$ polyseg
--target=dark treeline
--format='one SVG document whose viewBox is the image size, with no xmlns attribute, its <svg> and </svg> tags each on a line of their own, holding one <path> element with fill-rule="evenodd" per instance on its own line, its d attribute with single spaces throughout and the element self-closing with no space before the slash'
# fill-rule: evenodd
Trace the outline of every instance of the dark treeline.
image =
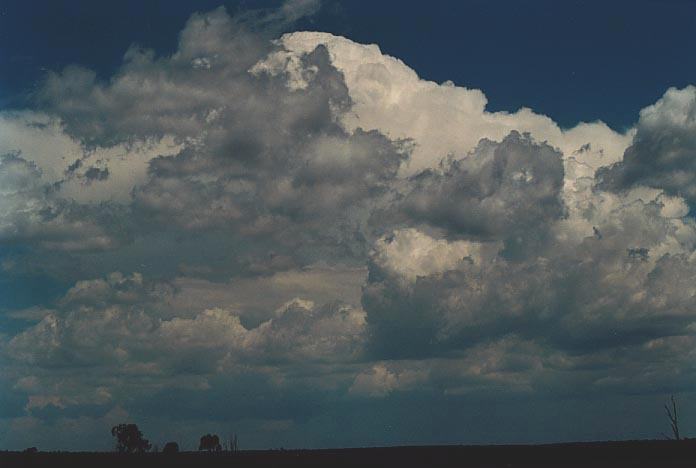
<svg viewBox="0 0 696 468">
<path fill-rule="evenodd" d="M 124 454 L 142 454 L 151 451 L 157 453 L 159 452 L 158 446 L 151 444 L 149 440 L 145 438 L 136 424 L 129 423 L 125 424 L 120 424 L 112 428 L 111 433 L 115 440 L 115 451 Z M 211 434 L 209 433 L 202 436 L 199 441 L 198 450 L 209 452 L 236 452 L 239 450 L 238 443 L 238 438 L 235 433 L 227 440 L 221 443 L 220 438 L 217 434 Z M 172 454 L 180 452 L 179 444 L 175 441 L 168 441 L 164 445 L 161 453 Z M 34 453 L 38 451 L 34 446 L 24 451 Z"/>
</svg>

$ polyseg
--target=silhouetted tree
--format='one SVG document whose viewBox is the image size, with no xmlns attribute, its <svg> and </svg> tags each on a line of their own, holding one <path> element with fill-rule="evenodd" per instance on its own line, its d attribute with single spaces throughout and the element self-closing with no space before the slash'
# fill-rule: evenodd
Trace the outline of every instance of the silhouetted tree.
<svg viewBox="0 0 696 468">
<path fill-rule="evenodd" d="M 670 422 L 671 429 L 673 437 L 671 438 L 678 441 L 682 439 L 680 437 L 677 408 L 676 403 L 673 394 L 670 398 L 671 408 L 669 403 L 664 405 L 666 415 Z"/>
<path fill-rule="evenodd" d="M 221 451 L 222 448 L 220 442 L 219 437 L 216 435 L 206 434 L 200 438 L 199 450 L 216 451 Z"/>
<path fill-rule="evenodd" d="M 113 427 L 111 431 L 112 435 L 116 438 L 116 451 L 123 453 L 140 453 L 148 451 L 151 446 L 150 442 L 146 439 L 143 438 L 143 435 L 136 424 L 120 424 Z"/>
<path fill-rule="evenodd" d="M 39 450 L 35 447 L 31 447 L 27 448 L 22 452 L 30 454 L 37 453 L 38 451 Z"/>
<path fill-rule="evenodd" d="M 178 453 L 179 451 L 179 446 L 177 442 L 168 442 L 164 445 L 163 449 L 163 453 L 166 454 Z"/>
</svg>

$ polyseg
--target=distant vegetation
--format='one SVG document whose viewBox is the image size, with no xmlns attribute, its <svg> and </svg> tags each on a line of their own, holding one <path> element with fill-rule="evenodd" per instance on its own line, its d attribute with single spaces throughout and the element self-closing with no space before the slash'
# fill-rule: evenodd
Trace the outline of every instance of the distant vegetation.
<svg viewBox="0 0 696 468">
<path fill-rule="evenodd" d="M 223 442 L 217 434 L 208 433 L 200 437 L 198 451 L 203 453 L 181 452 L 178 441 L 165 442 L 160 455 L 136 424 L 129 423 L 114 425 L 110 432 L 115 439 L 115 451 L 121 454 L 149 454 L 127 458 L 129 467 L 152 466 L 152 460 L 160 460 L 167 465 L 196 466 L 202 456 L 207 458 L 204 466 L 228 466 L 233 456 L 235 466 L 294 466 L 311 467 L 374 466 L 426 466 L 456 467 L 473 466 L 533 466 L 537 467 L 576 466 L 594 466 L 629 467 L 646 466 L 663 468 L 668 466 L 691 467 L 696 455 L 696 440 L 683 437 L 680 431 L 677 400 L 672 395 L 663 406 L 670 425 L 670 435 L 662 434 L 668 440 L 574 443 L 531 446 L 482 446 L 402 447 L 361 449 L 295 450 L 275 450 L 238 452 L 238 439 L 235 433 Z M 104 468 L 123 465 L 125 459 L 118 454 L 60 453 L 39 452 L 36 447 L 30 447 L 21 452 L 0 452 L 0 466 L 5 467 L 8 460 L 20 461 L 25 467 L 27 460 L 46 461 L 45 466 L 86 466 Z M 514 464 L 524 458 L 526 463 Z M 572 459 L 578 464 L 567 464 Z M 177 458 L 167 457 L 177 453 Z"/>
<path fill-rule="evenodd" d="M 143 453 L 148 451 L 153 447 L 149 440 L 145 439 L 142 433 L 136 424 L 129 423 L 114 426 L 111 430 L 111 434 L 116 440 L 116 451 L 120 453 Z M 219 452 L 223 451 L 223 446 L 218 435 L 209 433 L 204 435 L 200 438 L 198 451 Z M 225 441 L 224 451 L 229 452 L 234 452 L 238 451 L 238 438 L 236 434 L 233 434 L 228 441 Z M 180 451 L 179 444 L 173 440 L 165 444 L 161 453 L 170 454 L 177 453 Z M 34 447 L 24 450 L 32 453 L 38 450 Z M 156 448 L 152 451 L 159 452 Z"/>
<path fill-rule="evenodd" d="M 116 439 L 116 450 L 121 453 L 142 453 L 150 450 L 151 446 L 150 442 L 144 438 L 142 433 L 138 428 L 136 424 L 120 424 L 113 427 L 111 433 Z"/>
<path fill-rule="evenodd" d="M 163 451 L 161 451 L 165 454 L 169 454 L 178 453 L 179 451 L 179 446 L 177 442 L 167 442 L 164 446 Z"/>
<path fill-rule="evenodd" d="M 219 437 L 216 435 L 206 434 L 200 438 L 199 448 L 198 450 L 214 451 L 218 452 L 222 450 L 222 447 L 220 443 Z"/>
</svg>

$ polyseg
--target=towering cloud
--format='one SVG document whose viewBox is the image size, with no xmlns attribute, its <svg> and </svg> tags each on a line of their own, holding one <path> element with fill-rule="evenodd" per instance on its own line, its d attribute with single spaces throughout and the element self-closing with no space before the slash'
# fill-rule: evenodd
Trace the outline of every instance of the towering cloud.
<svg viewBox="0 0 696 468">
<path fill-rule="evenodd" d="M 599 121 L 565 129 L 531 110 L 488 113 L 483 91 L 425 81 L 399 60 L 382 54 L 378 47 L 323 33 L 299 32 L 278 36 L 292 21 L 317 9 L 316 1 L 294 1 L 277 11 L 231 17 L 223 8 L 193 15 L 179 36 L 178 50 L 166 57 L 136 46 L 129 49 L 119 70 L 105 81 L 80 65 L 49 73 L 38 92 L 35 109 L 0 113 L 0 278 L 19 278 L 56 286 L 2 312 L 0 392 L 14 410 L 0 416 L 0 432 L 11 433 L 8 444 L 24 444 L 24 437 L 71 423 L 88 434 L 118 418 L 145 417 L 157 435 L 167 436 L 172 418 L 187 419 L 190 430 L 231 421 L 244 427 L 259 445 L 290 439 L 298 426 L 318 446 L 329 424 L 369 410 L 376 401 L 438 406 L 462 395 L 473 398 L 594 398 L 631 392 L 644 396 L 666 387 L 692 390 L 696 299 L 696 225 L 688 213 L 693 202 L 694 88 L 671 89 L 654 105 L 643 110 L 636 128 L 619 134 Z M 336 444 L 370 442 L 357 432 Z M 97 444 L 94 436 L 84 438 L 84 449 Z"/>
</svg>

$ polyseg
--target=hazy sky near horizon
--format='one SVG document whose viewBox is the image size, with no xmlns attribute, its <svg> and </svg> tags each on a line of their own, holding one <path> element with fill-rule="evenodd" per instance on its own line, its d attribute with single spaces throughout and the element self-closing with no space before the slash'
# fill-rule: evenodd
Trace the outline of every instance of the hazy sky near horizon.
<svg viewBox="0 0 696 468">
<path fill-rule="evenodd" d="M 686 436 L 696 431 L 696 221 L 696 64 L 692 59 L 696 6 L 693 2 L 503 2 L 350 2 L 291 0 L 283 2 L 125 2 L 108 5 L 91 2 L 8 2 L 0 7 L 0 141 L 0 449 L 111 449 L 110 426 L 134 421 L 155 444 L 175 440 L 190 450 L 202 433 L 238 434 L 242 448 L 537 442 L 660 437 L 668 428 L 661 406 L 668 395 L 677 394 Z"/>
</svg>

